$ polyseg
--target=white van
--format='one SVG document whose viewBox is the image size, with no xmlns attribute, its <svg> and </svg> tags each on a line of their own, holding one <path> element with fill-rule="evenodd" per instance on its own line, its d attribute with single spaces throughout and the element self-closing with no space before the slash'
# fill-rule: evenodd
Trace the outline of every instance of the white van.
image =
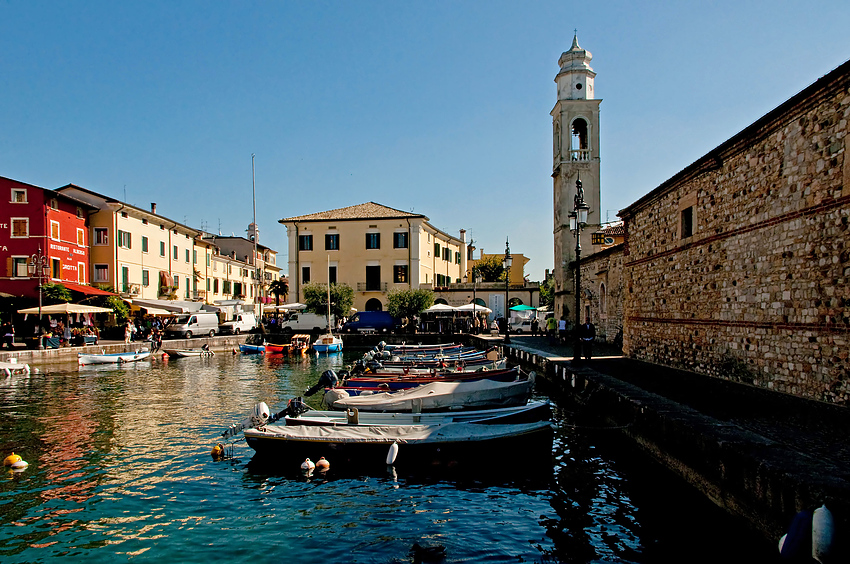
<svg viewBox="0 0 850 564">
<path fill-rule="evenodd" d="M 191 313 L 179 315 L 174 322 L 168 325 L 165 329 L 166 336 L 171 337 L 181 337 L 190 338 L 194 335 L 206 335 L 213 337 L 218 332 L 219 322 L 218 314 L 214 312 L 200 311 Z"/>
<path fill-rule="evenodd" d="M 326 330 L 328 326 L 327 316 L 299 311 L 288 314 L 288 318 L 280 323 L 281 331 L 285 333 L 300 332 L 320 332 Z"/>
<path fill-rule="evenodd" d="M 236 312 L 233 320 L 226 321 L 219 326 L 219 332 L 222 334 L 229 334 L 231 333 L 237 335 L 243 332 L 249 332 L 256 328 L 257 324 L 256 318 L 254 312 Z"/>
</svg>

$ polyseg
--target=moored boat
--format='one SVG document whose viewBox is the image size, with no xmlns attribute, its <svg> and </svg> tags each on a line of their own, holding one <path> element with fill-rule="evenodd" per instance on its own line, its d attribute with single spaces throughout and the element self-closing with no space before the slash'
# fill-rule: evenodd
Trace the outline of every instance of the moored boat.
<svg viewBox="0 0 850 564">
<path fill-rule="evenodd" d="M 147 350 L 139 350 L 141 351 L 113 353 L 107 354 L 105 352 L 101 354 L 90 354 L 78 353 L 78 362 L 80 365 L 95 364 L 103 364 L 118 363 L 135 362 L 150 357 L 151 352 Z"/>
<path fill-rule="evenodd" d="M 213 351 L 209 349 L 208 345 L 204 345 L 204 347 L 199 349 L 162 349 L 169 357 L 174 358 L 199 357 L 210 357 L 216 355 Z"/>
<path fill-rule="evenodd" d="M 261 345 L 249 344 L 240 344 L 240 351 L 245 354 L 257 354 L 265 352 L 265 345 Z"/>
<path fill-rule="evenodd" d="M 336 336 L 329 332 L 329 333 L 321 336 L 312 344 L 313 348 L 316 352 L 323 353 L 340 352 L 343 348 L 343 342 L 341 337 Z"/>
<path fill-rule="evenodd" d="M 395 392 L 351 395 L 344 390 L 330 389 L 325 392 L 324 401 L 331 409 L 342 410 L 356 407 L 361 411 L 433 411 L 459 409 L 476 409 L 524 405 L 529 398 L 534 385 L 535 373 L 531 372 L 512 382 L 501 382 L 490 380 L 479 380 L 468 382 L 434 382 Z"/>
<path fill-rule="evenodd" d="M 17 358 L 12 357 L 9 362 L 0 362 L 0 375 L 6 378 L 13 376 L 27 376 L 34 372 L 38 373 L 38 369 L 31 369 L 28 363 L 18 363 Z"/>
<path fill-rule="evenodd" d="M 308 458 L 316 460 L 327 456 L 331 463 L 364 466 L 396 465 L 415 469 L 425 464 L 443 463 L 452 467 L 462 464 L 477 465 L 488 459 L 512 456 L 540 440 L 551 442 L 553 425 L 546 420 L 528 423 L 502 424 L 489 424 L 485 422 L 463 422 L 431 425 L 295 426 L 267 425 L 243 431 L 247 444 L 260 455 L 274 458 L 293 467 Z M 539 451 L 548 454 L 547 448 Z"/>
</svg>

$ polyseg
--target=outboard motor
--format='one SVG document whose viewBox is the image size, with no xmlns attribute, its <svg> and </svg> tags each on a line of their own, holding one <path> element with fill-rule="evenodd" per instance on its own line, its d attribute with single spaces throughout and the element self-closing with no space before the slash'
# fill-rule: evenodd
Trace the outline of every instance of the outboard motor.
<svg viewBox="0 0 850 564">
<path fill-rule="evenodd" d="M 323 388 L 331 388 L 335 387 L 339 380 L 337 374 L 332 370 L 326 370 L 321 375 L 316 385 L 305 391 L 304 395 L 309 397 L 318 391 Z"/>
<path fill-rule="evenodd" d="M 351 374 L 354 375 L 361 374 L 365 371 L 366 367 L 366 363 L 363 359 L 359 359 L 352 364 Z"/>
<path fill-rule="evenodd" d="M 297 417 L 302 414 L 307 412 L 310 408 L 304 403 L 301 397 L 297 397 L 289 400 L 287 406 L 283 412 L 276 415 L 279 419 L 282 416 Z"/>
<path fill-rule="evenodd" d="M 393 357 L 390 351 L 385 350 L 381 352 L 381 357 L 379 357 L 383 360 L 389 360 Z"/>
<path fill-rule="evenodd" d="M 385 341 L 380 341 L 377 346 L 378 350 L 382 351 L 385 349 L 386 345 Z"/>
<path fill-rule="evenodd" d="M 270 409 L 263 401 L 254 406 L 251 415 L 240 423 L 231 425 L 228 429 L 223 432 L 221 436 L 227 439 L 231 438 L 245 429 L 251 429 L 266 424 L 270 416 Z"/>
<path fill-rule="evenodd" d="M 369 362 L 367 366 L 369 370 L 373 373 L 375 373 L 379 371 L 384 368 L 382 364 L 379 362 L 374 360 L 370 362 Z"/>
</svg>

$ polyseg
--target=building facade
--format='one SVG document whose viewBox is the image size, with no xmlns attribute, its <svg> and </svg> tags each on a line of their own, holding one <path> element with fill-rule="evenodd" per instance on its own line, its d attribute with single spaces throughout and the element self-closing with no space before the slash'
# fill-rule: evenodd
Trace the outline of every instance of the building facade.
<svg viewBox="0 0 850 564">
<path fill-rule="evenodd" d="M 574 278 L 570 271 L 570 265 L 575 259 L 576 238 L 569 228 L 569 214 L 574 210 L 577 191 L 577 180 L 581 181 L 585 203 L 589 206 L 587 227 L 582 231 L 581 247 L 586 254 L 591 249 L 591 233 L 600 225 L 601 209 L 600 187 L 599 110 L 601 100 L 595 98 L 594 85 L 596 74 L 589 65 L 592 58 L 591 53 L 581 48 L 575 36 L 570 50 L 563 53 L 559 59 L 559 71 L 555 79 L 557 86 L 557 101 L 551 113 L 553 126 L 553 167 L 552 172 L 554 200 L 554 312 L 557 318 L 563 316 L 569 319 L 575 303 Z"/>
<path fill-rule="evenodd" d="M 40 251 L 46 258 L 49 272 L 45 283 L 60 283 L 73 290 L 87 294 L 90 274 L 89 263 L 89 241 L 88 220 L 93 208 L 85 202 L 59 192 L 0 177 L 0 201 L 6 202 L 0 208 L 0 256 L 5 264 L 0 281 L 0 291 L 15 296 L 38 297 L 38 282 L 31 278 L 27 266 L 32 256 Z"/>
<path fill-rule="evenodd" d="M 142 209 L 69 183 L 56 191 L 92 205 L 97 210 L 90 214 L 90 224 L 92 284 L 106 288 L 111 287 L 124 298 L 193 300 L 193 280 L 196 276 L 195 267 L 194 240 L 201 232 L 156 214 L 156 204 L 151 204 L 151 210 Z"/>
<path fill-rule="evenodd" d="M 850 404 L 850 202 L 850 65 L 849 61 L 799 93 L 619 213 L 625 221 L 627 238 L 624 256 L 624 351 L 629 357 L 690 370 L 828 402 Z"/>
<path fill-rule="evenodd" d="M 302 287 L 311 282 L 347 283 L 355 292 L 355 308 L 359 310 L 385 310 L 387 293 L 395 288 L 441 288 L 461 281 L 467 266 L 465 231 L 458 239 L 432 226 L 424 215 L 405 212 L 372 202 L 354 206 L 279 220 L 287 229 L 289 260 L 290 298 L 295 301 L 303 299 Z"/>
</svg>

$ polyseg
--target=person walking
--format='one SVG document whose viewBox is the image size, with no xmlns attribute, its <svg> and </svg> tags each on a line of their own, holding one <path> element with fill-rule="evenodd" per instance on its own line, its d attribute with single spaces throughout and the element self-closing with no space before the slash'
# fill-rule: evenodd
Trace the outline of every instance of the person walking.
<svg viewBox="0 0 850 564">
<path fill-rule="evenodd" d="M 546 330 L 548 337 L 550 346 L 551 345 L 555 344 L 557 323 L 553 315 L 548 316 L 546 319 Z"/>
<path fill-rule="evenodd" d="M 596 330 L 594 325 L 589 318 L 579 328 L 579 336 L 582 348 L 583 355 L 585 359 L 589 360 L 592 358 L 593 346 L 596 334 Z"/>
<path fill-rule="evenodd" d="M 9 350 L 12 350 L 14 347 L 14 325 L 10 322 L 8 322 L 3 325 L 2 330 L 3 339 L 4 343 Z"/>
<path fill-rule="evenodd" d="M 124 340 L 125 344 L 129 344 L 131 341 L 133 331 L 132 327 L 133 328 L 132 324 L 128 319 L 128 321 L 125 327 L 125 331 Z"/>
<path fill-rule="evenodd" d="M 558 322 L 558 338 L 559 344 L 564 344 L 567 340 L 567 322 L 565 317 L 562 315 Z"/>
<path fill-rule="evenodd" d="M 539 323 L 536 317 L 532 320 L 531 325 L 531 333 L 533 337 L 537 336 L 538 329 L 539 327 Z"/>
</svg>

